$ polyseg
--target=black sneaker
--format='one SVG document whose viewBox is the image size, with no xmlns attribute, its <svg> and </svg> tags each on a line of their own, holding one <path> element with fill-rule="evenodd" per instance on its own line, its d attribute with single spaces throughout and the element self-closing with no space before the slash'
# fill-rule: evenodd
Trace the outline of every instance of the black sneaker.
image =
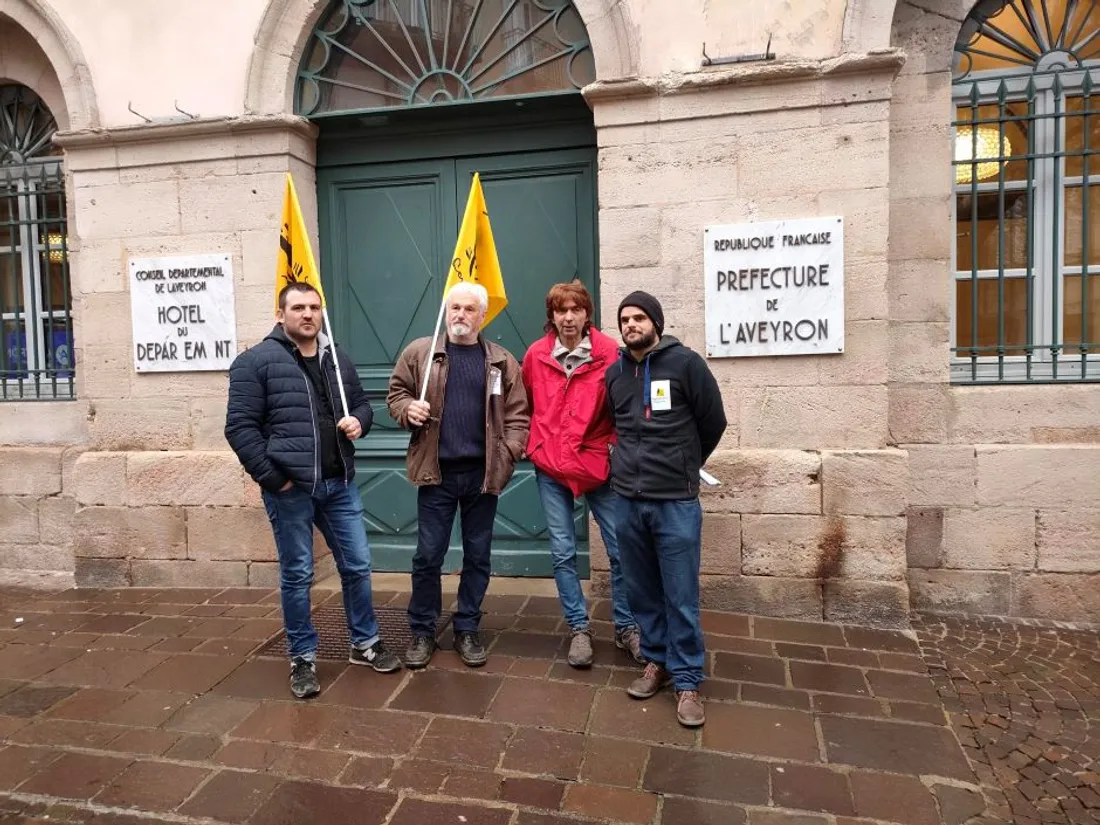
<svg viewBox="0 0 1100 825">
<path fill-rule="evenodd" d="M 370 666 L 376 671 L 382 673 L 391 673 L 401 669 L 402 664 L 396 655 L 386 649 L 382 640 L 378 640 L 375 644 L 368 648 L 364 649 L 351 648 L 349 655 L 349 662 L 358 665 Z"/>
<path fill-rule="evenodd" d="M 405 666 L 411 669 L 417 669 L 424 668 L 429 662 L 436 647 L 435 639 L 429 636 L 418 635 L 413 638 L 405 654 Z"/>
<path fill-rule="evenodd" d="M 456 632 L 454 646 L 464 664 L 470 667 L 479 667 L 487 663 L 487 653 L 480 641 L 478 632 L 468 631 Z"/>
<path fill-rule="evenodd" d="M 314 663 L 301 657 L 296 657 L 291 660 L 290 688 L 294 696 L 301 699 L 310 697 L 320 693 L 320 686 L 316 673 L 316 667 Z"/>
</svg>

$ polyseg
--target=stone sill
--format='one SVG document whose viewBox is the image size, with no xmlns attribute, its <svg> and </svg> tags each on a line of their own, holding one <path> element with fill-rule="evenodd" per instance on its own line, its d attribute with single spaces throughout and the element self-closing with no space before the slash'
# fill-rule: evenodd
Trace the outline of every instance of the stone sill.
<svg viewBox="0 0 1100 825">
<path fill-rule="evenodd" d="M 253 115 L 172 120 L 105 128 L 91 128 L 58 132 L 53 141 L 64 150 L 102 148 L 114 146 L 213 137 L 231 137 L 273 131 L 290 131 L 310 140 L 316 139 L 317 127 L 306 119 L 295 115 L 280 114 L 276 115 Z"/>
<path fill-rule="evenodd" d="M 582 94 L 590 104 L 616 100 L 692 93 L 730 86 L 754 86 L 819 79 L 856 74 L 897 74 L 906 61 L 905 53 L 897 49 L 881 49 L 862 54 L 846 54 L 822 60 L 793 59 L 710 67 L 691 72 L 666 74 L 655 77 L 636 77 L 605 81 L 597 81 L 583 88 Z"/>
</svg>

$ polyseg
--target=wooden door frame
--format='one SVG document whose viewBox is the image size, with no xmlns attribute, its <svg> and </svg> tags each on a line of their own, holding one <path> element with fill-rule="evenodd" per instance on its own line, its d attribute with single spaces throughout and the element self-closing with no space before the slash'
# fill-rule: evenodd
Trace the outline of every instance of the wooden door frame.
<svg viewBox="0 0 1100 825">
<path fill-rule="evenodd" d="M 424 160 L 573 148 L 591 149 L 597 146 L 596 133 L 591 111 L 577 92 L 524 99 L 409 109 L 369 116 L 345 115 L 315 119 L 319 129 L 316 166 L 318 170 L 337 166 L 415 160 Z"/>
</svg>

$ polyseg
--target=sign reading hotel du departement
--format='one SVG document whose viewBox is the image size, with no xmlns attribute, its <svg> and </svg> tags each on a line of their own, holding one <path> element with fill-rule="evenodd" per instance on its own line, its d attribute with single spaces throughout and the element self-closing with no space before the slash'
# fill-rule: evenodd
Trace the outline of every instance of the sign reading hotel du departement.
<svg viewBox="0 0 1100 825">
<path fill-rule="evenodd" d="M 236 354 L 236 329 L 232 264 L 228 253 L 130 259 L 129 266 L 135 369 L 139 372 L 198 371 L 227 370 Z"/>
<path fill-rule="evenodd" d="M 768 222 L 710 226 L 704 230 L 706 349 L 708 357 L 740 357 L 842 353 L 844 349 L 844 300 L 843 221 L 841 216 Z"/>
</svg>

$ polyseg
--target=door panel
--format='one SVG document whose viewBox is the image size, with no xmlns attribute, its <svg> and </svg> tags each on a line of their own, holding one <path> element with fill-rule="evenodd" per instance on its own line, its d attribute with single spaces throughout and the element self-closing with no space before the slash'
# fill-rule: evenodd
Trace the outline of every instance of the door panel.
<svg viewBox="0 0 1100 825">
<path fill-rule="evenodd" d="M 338 343 L 353 356 L 375 413 L 369 447 L 365 440 L 356 446 L 375 452 L 404 455 L 409 436 L 390 419 L 385 404 L 386 387 L 395 362 L 407 343 L 430 332 L 441 300 L 441 284 L 436 273 L 446 266 L 452 250 L 445 247 L 443 239 L 458 232 L 453 206 L 454 163 L 436 161 L 378 165 L 318 171 L 320 225 L 331 228 L 325 235 L 323 269 L 331 285 L 331 316 Z"/>
<path fill-rule="evenodd" d="M 593 223 L 592 209 L 584 210 L 584 204 L 593 200 L 591 152 L 563 151 L 458 160 L 457 167 L 458 190 L 463 207 L 473 173 L 480 173 L 509 303 L 503 313 L 485 330 L 485 335 L 521 359 L 529 345 L 542 336 L 546 319 L 545 295 L 551 285 L 579 278 L 592 290 L 594 282 Z"/>
<path fill-rule="evenodd" d="M 579 277 L 595 295 L 595 275 L 593 157 L 591 150 L 566 150 L 457 160 L 458 210 L 463 209 L 474 172 L 480 174 L 509 304 L 484 332 L 484 336 L 506 348 L 520 361 L 529 346 L 541 337 L 546 319 L 545 296 L 551 285 Z M 514 566 L 513 575 L 552 575 L 544 517 L 537 490 L 533 465 L 522 460 L 499 503 L 494 533 L 494 570 Z M 588 576 L 587 510 L 583 502 L 574 503 L 579 571 Z"/>
<path fill-rule="evenodd" d="M 485 336 L 509 349 L 520 360 L 529 344 L 542 335 L 545 293 L 552 284 L 580 277 L 595 294 L 595 152 L 591 148 L 440 160 L 345 166 L 318 170 L 323 265 L 337 340 L 353 356 L 376 415 L 370 436 L 357 442 L 356 481 L 362 494 L 375 569 L 408 571 L 416 541 L 416 490 L 407 482 L 403 463 L 409 436 L 395 425 L 385 408 L 386 386 L 396 358 L 411 340 L 431 334 L 442 297 L 442 289 L 473 172 L 480 172 L 510 305 L 485 331 Z M 552 575 L 545 524 L 531 465 L 524 460 L 500 500 L 493 538 L 493 572 L 505 575 Z M 580 572 L 588 574 L 586 508 L 578 503 L 576 514 Z M 461 537 L 457 518 L 445 567 L 454 570 L 461 565 Z"/>
</svg>

